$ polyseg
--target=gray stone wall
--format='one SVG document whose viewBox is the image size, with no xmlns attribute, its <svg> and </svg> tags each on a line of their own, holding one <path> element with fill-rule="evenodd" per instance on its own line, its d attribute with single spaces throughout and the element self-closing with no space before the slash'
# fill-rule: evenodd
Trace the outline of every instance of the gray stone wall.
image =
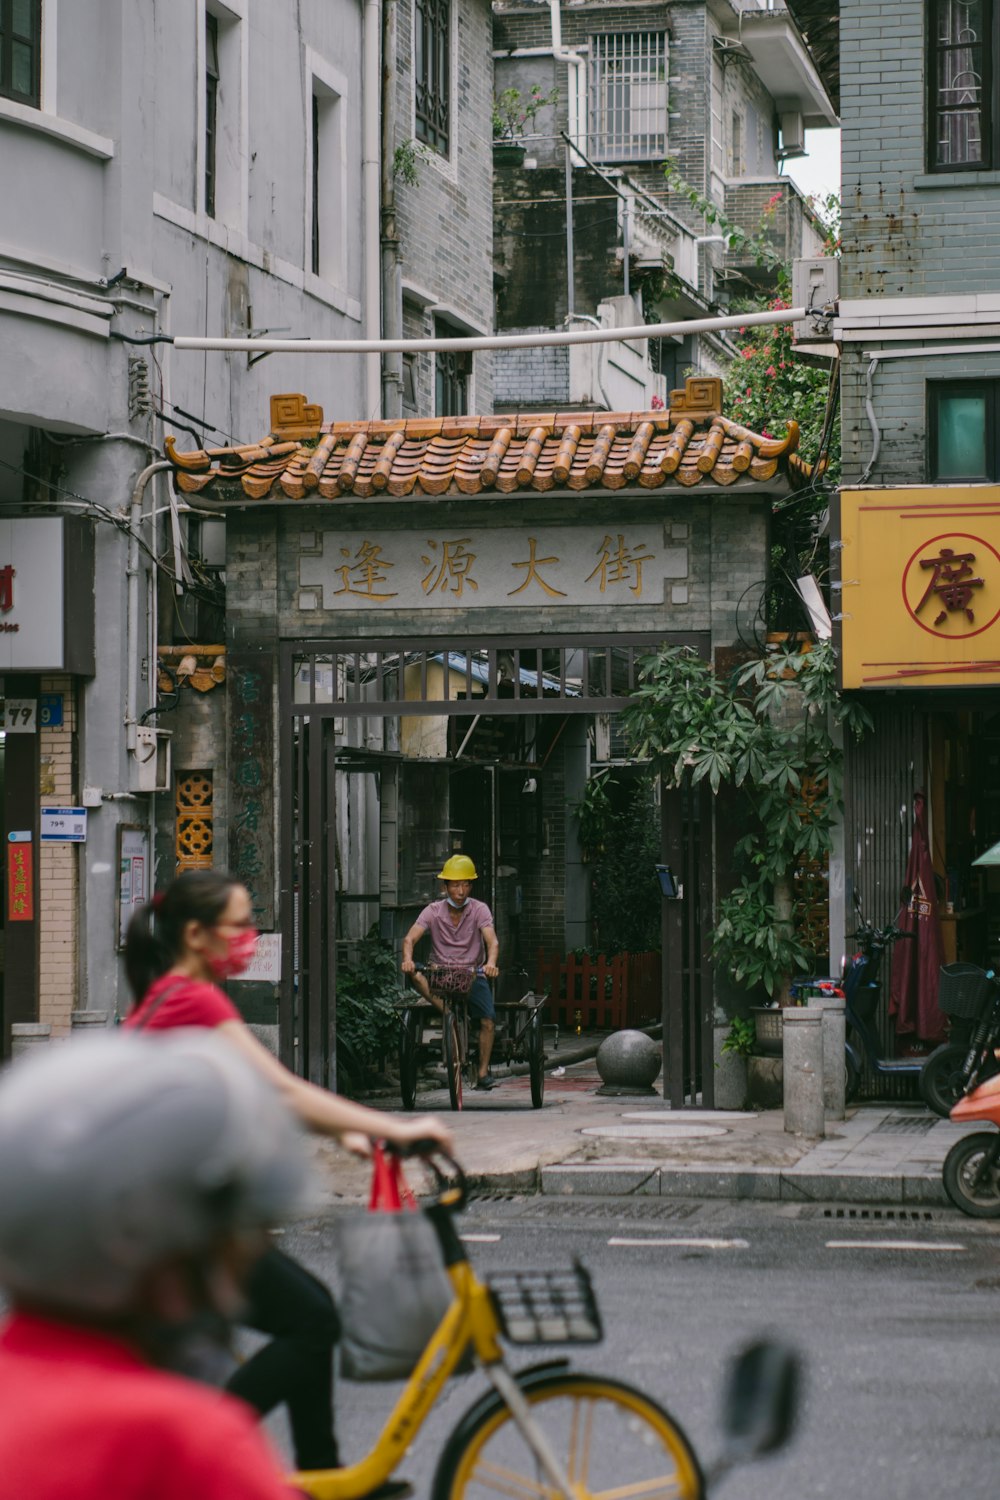
<svg viewBox="0 0 1000 1500">
<path fill-rule="evenodd" d="M 424 146 L 418 153 L 417 186 L 395 179 L 404 302 L 404 332 L 407 337 L 432 337 L 435 315 L 451 320 L 459 332 L 491 333 L 493 326 L 492 234 L 492 161 L 490 127 L 493 81 L 490 10 L 486 0 L 466 0 L 453 6 L 451 134 L 447 155 Z M 397 145 L 418 139 L 414 113 L 412 5 L 398 4 L 397 105 Z M 473 378 L 469 410 L 490 413 L 493 403 L 491 355 L 482 351 L 473 356 Z M 414 409 L 424 415 L 434 415 L 434 369 L 432 355 L 417 359 Z"/>
<path fill-rule="evenodd" d="M 927 173 L 926 164 L 925 6 L 918 0 L 891 0 L 876 13 L 864 0 L 840 0 L 841 51 L 843 223 L 842 295 L 845 299 L 935 297 L 995 291 L 1000 283 L 998 172 Z M 1000 375 L 1000 356 L 976 352 L 974 341 L 965 353 L 944 356 L 925 343 L 926 357 L 891 360 L 879 365 L 872 376 L 872 404 L 882 441 L 879 456 L 867 482 L 885 485 L 925 482 L 928 477 L 926 420 L 927 380 Z M 858 482 L 873 452 L 873 437 L 865 410 L 868 352 L 900 347 L 872 337 L 846 346 L 842 379 L 844 479 Z M 906 345 L 921 348 L 919 326 Z"/>
</svg>

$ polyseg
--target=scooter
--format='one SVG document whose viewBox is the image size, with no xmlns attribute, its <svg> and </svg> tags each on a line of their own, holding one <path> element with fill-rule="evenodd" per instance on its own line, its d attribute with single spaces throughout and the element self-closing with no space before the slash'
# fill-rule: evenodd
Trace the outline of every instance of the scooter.
<svg viewBox="0 0 1000 1500">
<path fill-rule="evenodd" d="M 943 1181 L 948 1196 L 954 1205 L 968 1215 L 980 1218 L 1000 1218 L 1000 1133 L 993 1131 L 979 1131 L 961 1138 L 948 1153 L 943 1166 Z M 1000 1075 L 986 1080 L 959 1100 L 951 1109 L 950 1118 L 959 1123 L 970 1121 L 987 1121 L 1000 1126 Z"/>
<path fill-rule="evenodd" d="M 849 1102 L 857 1093 L 865 1067 L 879 1077 L 919 1077 L 924 1059 L 883 1059 L 874 1020 L 881 995 L 880 970 L 884 956 L 898 939 L 912 939 L 914 934 L 901 930 L 893 921 L 879 929 L 863 917 L 857 895 L 855 901 L 858 919 L 858 951 L 845 960 L 841 984 L 845 1000 L 847 1032 L 845 1097 Z"/>
<path fill-rule="evenodd" d="M 946 1119 L 958 1100 L 1000 1071 L 996 1050 L 1000 1045 L 1000 985 L 995 974 L 967 963 L 942 966 L 938 1003 L 951 1022 L 950 1037 L 929 1055 L 922 1071 L 920 1086 L 923 1099 L 932 1111 Z"/>
</svg>

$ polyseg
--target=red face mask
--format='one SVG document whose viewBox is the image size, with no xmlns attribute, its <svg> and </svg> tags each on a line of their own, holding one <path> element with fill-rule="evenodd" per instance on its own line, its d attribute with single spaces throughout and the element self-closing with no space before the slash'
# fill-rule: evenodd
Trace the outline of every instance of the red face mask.
<svg viewBox="0 0 1000 1500">
<path fill-rule="evenodd" d="M 258 939 L 258 931 L 253 928 L 245 928 L 227 939 L 227 947 L 225 953 L 209 957 L 209 965 L 216 978 L 222 980 L 236 977 L 245 972 L 254 958 Z"/>
</svg>

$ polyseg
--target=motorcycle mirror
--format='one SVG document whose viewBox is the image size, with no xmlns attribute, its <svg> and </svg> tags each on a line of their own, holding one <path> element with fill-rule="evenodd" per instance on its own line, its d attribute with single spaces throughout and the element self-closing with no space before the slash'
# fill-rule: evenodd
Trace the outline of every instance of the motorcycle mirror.
<svg viewBox="0 0 1000 1500">
<path fill-rule="evenodd" d="M 749 1346 L 737 1359 L 731 1370 L 723 1401 L 723 1422 L 727 1437 L 727 1445 L 734 1456 L 755 1457 L 774 1451 L 787 1441 L 794 1427 L 799 1397 L 800 1365 L 797 1354 L 788 1346 L 770 1340 L 762 1340 Z"/>
<path fill-rule="evenodd" d="M 853 905 L 860 918 L 862 915 L 862 907 L 860 895 L 858 890 L 855 886 L 853 893 Z"/>
</svg>

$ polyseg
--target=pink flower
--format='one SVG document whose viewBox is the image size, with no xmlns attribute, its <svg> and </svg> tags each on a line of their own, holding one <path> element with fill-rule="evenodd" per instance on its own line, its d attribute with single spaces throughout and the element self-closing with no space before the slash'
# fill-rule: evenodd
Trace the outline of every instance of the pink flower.
<svg viewBox="0 0 1000 1500">
<path fill-rule="evenodd" d="M 744 335 L 746 332 L 746 326 L 741 326 L 738 330 L 738 335 Z"/>
<path fill-rule="evenodd" d="M 747 397 L 750 397 L 752 394 L 752 387 L 747 387 L 746 392 Z"/>
<path fill-rule="evenodd" d="M 778 192 L 769 199 L 767 204 L 767 208 L 770 209 L 782 200 L 782 193 Z"/>
<path fill-rule="evenodd" d="M 773 364 L 767 367 L 765 372 L 768 377 L 774 378 L 778 372 Z"/>
<path fill-rule="evenodd" d="M 766 428 L 762 428 L 761 435 L 766 438 L 770 438 L 772 436 Z"/>
<path fill-rule="evenodd" d="M 752 346 L 746 346 L 741 352 L 743 358 L 746 360 L 753 358 L 756 352 L 755 348 Z"/>
<path fill-rule="evenodd" d="M 663 401 L 658 394 L 654 394 L 651 399 L 651 409 L 656 410 L 662 410 L 666 408 Z"/>
</svg>

